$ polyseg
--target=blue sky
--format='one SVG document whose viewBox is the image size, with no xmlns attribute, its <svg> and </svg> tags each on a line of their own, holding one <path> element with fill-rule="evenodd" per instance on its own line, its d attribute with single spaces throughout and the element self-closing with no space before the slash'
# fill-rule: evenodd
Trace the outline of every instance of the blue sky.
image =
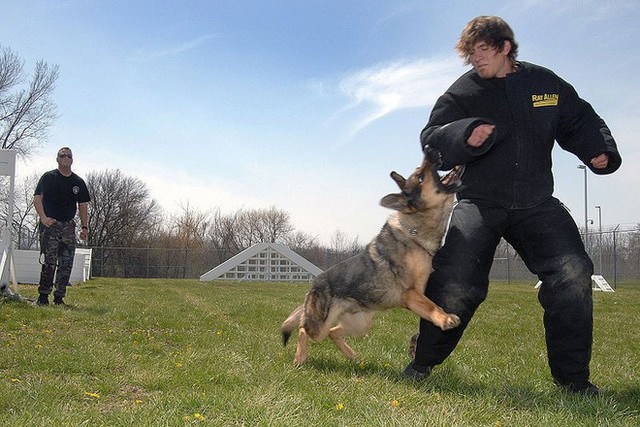
<svg viewBox="0 0 640 427">
<path fill-rule="evenodd" d="M 589 174 L 589 216 L 597 221 L 596 205 L 602 206 L 603 227 L 640 222 L 640 203 L 638 199 L 640 152 L 636 145 L 640 131 L 640 88 L 637 75 L 640 64 L 640 5 L 636 0 L 456 1 L 210 1 L 2 0 L 3 22 L 0 28 L 0 43 L 21 55 L 29 71 L 39 59 L 60 66 L 60 77 L 54 97 L 61 115 L 51 130 L 49 140 L 32 158 L 18 164 L 18 174 L 41 173 L 55 166 L 55 150 L 68 144 L 75 153 L 74 170 L 82 176 L 91 171 L 117 168 L 144 181 L 168 214 L 187 204 L 201 210 L 216 208 L 227 214 L 242 208 L 264 208 L 275 206 L 289 212 L 294 226 L 327 244 L 337 229 L 365 243 L 376 234 L 390 212 L 377 204 L 381 197 L 397 190 L 388 173 L 393 169 L 406 176 L 421 160 L 418 137 L 436 98 L 466 69 L 452 49 L 463 26 L 477 14 L 501 15 L 513 28 L 520 46 L 519 59 L 547 66 L 574 85 L 582 97 L 589 101 L 610 126 L 623 156 L 623 168 L 607 178 Z M 557 197 L 566 203 L 579 225 L 584 223 L 584 175 L 575 156 L 559 151 L 553 155 Z"/>
</svg>

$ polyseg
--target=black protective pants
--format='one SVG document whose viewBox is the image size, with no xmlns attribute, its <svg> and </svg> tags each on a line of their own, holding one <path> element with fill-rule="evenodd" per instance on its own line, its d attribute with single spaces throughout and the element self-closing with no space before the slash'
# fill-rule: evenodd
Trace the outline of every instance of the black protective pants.
<svg viewBox="0 0 640 427">
<path fill-rule="evenodd" d="M 477 308 L 485 299 L 488 291 L 489 275 L 496 247 L 502 236 L 513 246 L 528 267 L 542 282 L 537 298 L 544 309 L 544 323 L 548 360 L 552 376 L 560 383 L 588 381 L 593 337 L 593 311 L 591 278 L 594 266 L 585 251 L 578 229 L 569 213 L 557 199 L 552 198 L 535 207 L 518 210 L 510 210 L 480 201 L 461 200 L 454 209 L 444 245 L 433 259 L 434 271 L 428 282 L 425 294 L 446 311 L 458 315 L 462 322 L 460 327 L 444 332 L 422 318 L 414 363 L 419 366 L 432 366 L 442 363 L 454 349 Z"/>
</svg>

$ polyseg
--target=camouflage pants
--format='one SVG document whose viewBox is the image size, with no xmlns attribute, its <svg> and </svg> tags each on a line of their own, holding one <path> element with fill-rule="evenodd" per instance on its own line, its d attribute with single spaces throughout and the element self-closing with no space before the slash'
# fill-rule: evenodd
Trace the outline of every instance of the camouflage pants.
<svg viewBox="0 0 640 427">
<path fill-rule="evenodd" d="M 40 280 L 38 290 L 42 294 L 50 294 L 54 286 L 54 277 L 55 279 L 55 287 L 54 296 L 62 298 L 66 295 L 66 287 L 68 286 L 74 260 L 76 241 L 76 227 L 74 219 L 67 221 L 60 221 L 47 228 L 43 223 L 39 223 L 40 252 L 40 261 L 42 265 Z"/>
</svg>

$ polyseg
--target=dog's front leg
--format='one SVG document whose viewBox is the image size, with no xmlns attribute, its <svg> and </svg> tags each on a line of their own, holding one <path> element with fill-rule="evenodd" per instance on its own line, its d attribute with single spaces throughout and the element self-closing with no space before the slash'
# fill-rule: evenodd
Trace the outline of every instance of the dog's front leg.
<svg viewBox="0 0 640 427">
<path fill-rule="evenodd" d="M 429 321 L 443 330 L 446 330 L 454 328 L 460 325 L 460 320 L 457 315 L 447 313 L 440 307 L 423 295 L 413 289 L 409 289 L 403 293 L 402 299 L 404 306 L 420 316 L 422 318 Z"/>
<path fill-rule="evenodd" d="M 295 365 L 300 366 L 304 363 L 307 357 L 308 351 L 308 341 L 309 337 L 305 329 L 301 327 L 299 330 L 298 336 L 297 347 L 294 362 Z"/>
</svg>

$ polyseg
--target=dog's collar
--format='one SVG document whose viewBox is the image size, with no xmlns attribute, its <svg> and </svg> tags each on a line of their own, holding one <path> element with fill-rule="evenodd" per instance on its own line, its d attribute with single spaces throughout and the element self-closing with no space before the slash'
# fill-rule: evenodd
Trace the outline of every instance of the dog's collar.
<svg viewBox="0 0 640 427">
<path fill-rule="evenodd" d="M 401 223 L 399 223 L 403 230 L 407 232 L 410 236 L 414 237 L 418 235 L 418 231 L 419 232 L 417 228 L 411 228 L 406 226 L 400 222 Z M 425 246 L 419 243 L 424 249 L 431 257 L 435 256 L 435 251 L 431 250 Z"/>
<path fill-rule="evenodd" d="M 400 222 L 401 227 L 412 236 L 416 236 L 418 233 L 418 229 L 416 228 L 412 228 L 408 227 L 401 223 Z"/>
</svg>

